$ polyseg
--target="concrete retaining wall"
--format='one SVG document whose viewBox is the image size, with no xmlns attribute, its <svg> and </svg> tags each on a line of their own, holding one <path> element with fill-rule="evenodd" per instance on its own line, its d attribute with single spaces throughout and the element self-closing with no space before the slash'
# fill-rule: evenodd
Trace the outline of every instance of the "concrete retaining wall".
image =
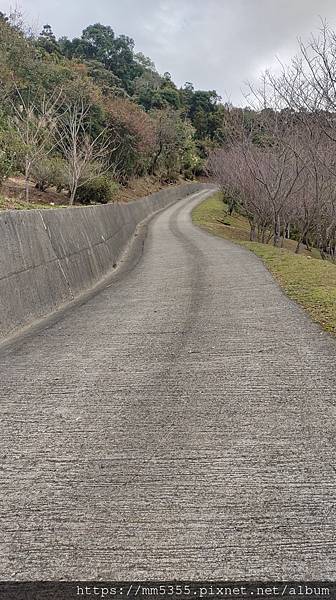
<svg viewBox="0 0 336 600">
<path fill-rule="evenodd" d="M 0 213 L 0 339 L 10 336 L 22 328 L 51 313 L 72 300 L 96 284 L 110 271 L 133 234 L 137 225 L 149 215 L 190 194 L 201 190 L 205 186 L 201 184 L 186 184 L 181 186 L 168 188 L 135 202 L 76 208 L 24 211 L 7 211 Z"/>
</svg>

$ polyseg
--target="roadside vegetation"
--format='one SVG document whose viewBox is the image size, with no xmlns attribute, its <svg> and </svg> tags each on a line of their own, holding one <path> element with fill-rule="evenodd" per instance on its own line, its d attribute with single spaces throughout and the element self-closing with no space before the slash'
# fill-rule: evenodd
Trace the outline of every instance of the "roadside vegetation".
<svg viewBox="0 0 336 600">
<path fill-rule="evenodd" d="M 151 59 L 135 51 L 135 42 L 126 35 L 116 35 L 110 26 L 97 23 L 86 27 L 79 38 L 56 38 L 50 25 L 45 25 L 40 33 L 30 31 L 17 11 L 7 15 L 0 12 L 0 194 L 5 200 L 0 203 L 0 207 L 30 205 L 65 205 L 109 202 L 120 198 L 137 197 L 137 188 L 149 193 L 164 186 L 202 175 L 209 151 L 221 144 L 224 108 L 215 90 L 195 90 L 190 82 L 178 88 L 169 73 L 160 74 Z"/>
<path fill-rule="evenodd" d="M 226 105 L 224 119 L 225 138 L 221 146 L 210 151 L 207 163 L 208 174 L 217 184 L 226 203 L 224 208 L 220 195 L 215 196 L 194 211 L 194 221 L 209 231 L 243 245 L 261 258 L 290 297 L 299 302 L 324 329 L 336 334 L 336 60 L 336 33 L 323 21 L 320 30 L 306 42 L 300 39 L 298 53 L 288 65 L 282 64 L 276 74 L 267 70 L 261 78 L 260 85 L 249 86 L 246 96 L 247 105 L 244 109 Z"/>
<path fill-rule="evenodd" d="M 290 298 L 296 301 L 307 310 L 311 317 L 327 331 L 336 335 L 336 264 L 329 260 L 322 260 L 316 248 L 311 253 L 305 248 L 300 255 L 295 253 L 296 245 L 295 240 L 283 240 L 283 247 L 276 247 L 272 243 L 266 244 L 250 241 L 250 227 L 248 219 L 235 211 L 230 216 L 230 203 L 223 201 L 223 192 L 218 192 L 195 208 L 192 215 L 194 223 L 209 232 L 239 244 L 256 254 L 264 263 Z"/>
<path fill-rule="evenodd" d="M 65 207 L 68 205 L 56 204 L 47 202 L 41 203 L 37 201 L 31 202 L 32 201 L 27 202 L 18 198 L 9 198 L 0 196 L 0 210 L 26 210 L 37 209 L 58 208 Z"/>
<path fill-rule="evenodd" d="M 299 41 L 299 54 L 276 75 L 266 71 L 259 88 L 250 86 L 244 109 L 223 103 L 215 90 L 196 90 L 190 81 L 178 88 L 169 73 L 160 74 L 151 59 L 135 51 L 135 42 L 126 35 L 116 35 L 110 26 L 97 23 L 86 27 L 79 38 L 56 38 L 50 25 L 45 25 L 39 34 L 30 30 L 17 12 L 7 15 L 0 13 L 0 210 L 112 202 L 118 199 L 128 200 L 148 194 L 165 186 L 200 177 L 208 177 L 218 185 L 226 200 L 226 207 L 218 195 L 199 207 L 194 214 L 195 222 L 214 233 L 243 244 L 261 257 L 289 295 L 303 305 L 324 328 L 336 333 L 336 271 L 336 34 L 324 22 L 319 33 L 306 43 Z"/>
<path fill-rule="evenodd" d="M 295 240 L 297 254 L 303 246 L 309 251 L 316 247 L 322 259 L 336 260 L 336 62 L 336 33 L 323 22 L 320 32 L 306 43 L 301 40 L 298 54 L 288 66 L 283 65 L 280 73 L 275 75 L 268 70 L 262 78 L 260 88 L 251 86 L 247 98 L 250 103 L 249 107 L 244 109 L 228 107 L 225 114 L 226 128 L 226 139 L 222 147 L 211 152 L 208 161 L 208 171 L 217 182 L 225 194 L 231 211 L 238 207 L 249 222 L 250 240 L 265 243 L 272 241 L 275 247 L 282 247 L 284 239 Z"/>
</svg>

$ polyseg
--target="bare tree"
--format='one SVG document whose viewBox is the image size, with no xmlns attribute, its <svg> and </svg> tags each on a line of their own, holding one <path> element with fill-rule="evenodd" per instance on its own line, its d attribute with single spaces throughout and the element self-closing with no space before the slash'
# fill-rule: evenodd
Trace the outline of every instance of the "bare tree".
<svg viewBox="0 0 336 600">
<path fill-rule="evenodd" d="M 301 139 L 299 150 L 300 160 L 304 163 L 306 176 L 304 195 L 300 195 L 301 206 L 297 206 L 296 218 L 299 235 L 298 249 L 300 244 L 300 239 L 310 248 L 309 238 L 311 237 L 323 259 L 327 256 L 334 257 L 334 229 L 335 225 L 334 194 L 336 179 L 335 145 L 336 135 L 336 33 L 323 21 L 318 35 L 312 35 L 308 43 L 299 39 L 299 55 L 292 60 L 289 66 L 282 65 L 281 74 L 276 76 L 269 72 L 265 76 L 265 86 L 269 92 L 269 97 L 276 98 L 276 104 L 295 114 Z"/>
<path fill-rule="evenodd" d="M 281 65 L 280 74 L 275 75 L 268 71 L 263 75 L 259 86 L 249 86 L 248 99 L 251 109 L 235 109 L 227 112 L 225 130 L 229 134 L 226 148 L 213 154 L 209 161 L 214 176 L 221 184 L 227 197 L 233 192 L 239 194 L 240 204 L 251 224 L 251 240 L 256 236 L 263 241 L 267 238 L 271 213 L 274 245 L 282 245 L 285 237 L 289 237 L 291 230 L 295 234 L 298 252 L 303 242 L 309 250 L 313 246 L 319 249 L 322 258 L 335 258 L 335 239 L 336 151 L 336 34 L 323 21 L 319 34 L 311 37 L 308 42 L 299 41 L 299 54 L 287 65 Z M 250 176 L 240 167 L 243 159 Z"/>
<path fill-rule="evenodd" d="M 84 185 L 95 178 L 107 172 L 111 167 L 109 157 L 117 148 L 117 136 L 110 128 L 103 128 L 97 136 L 92 135 L 92 130 L 90 120 L 90 112 L 91 106 L 81 100 L 72 104 L 65 104 L 59 113 L 55 130 L 55 137 L 57 145 L 67 163 L 67 177 L 69 185 L 70 195 L 70 205 L 74 203 L 77 190 L 80 186 Z"/>
<path fill-rule="evenodd" d="M 221 184 L 226 196 L 239 195 L 241 204 L 250 223 L 251 229 L 251 241 L 257 238 L 264 241 L 269 238 L 267 231 L 272 226 L 274 245 L 279 245 L 288 230 L 291 200 L 299 187 L 304 166 L 297 153 L 297 133 L 292 121 L 287 115 L 285 124 L 277 112 L 262 105 L 259 111 L 244 115 L 244 111 L 235 111 L 230 125 L 228 128 L 230 140 L 223 152 L 214 154 L 210 159 L 209 165 L 217 180 Z M 238 185 L 239 191 L 235 189 Z"/>
<path fill-rule="evenodd" d="M 19 144 L 19 153 L 23 158 L 23 166 L 25 178 L 25 198 L 28 203 L 29 199 L 29 182 L 31 173 L 33 166 L 50 154 L 56 146 L 53 140 L 53 132 L 56 126 L 56 118 L 57 106 L 60 96 L 60 92 L 52 94 L 49 98 L 45 93 L 41 98 L 33 100 L 30 91 L 26 94 L 22 93 L 15 84 L 15 95 L 14 99 L 10 99 L 12 110 L 11 125 L 16 133 Z"/>
</svg>

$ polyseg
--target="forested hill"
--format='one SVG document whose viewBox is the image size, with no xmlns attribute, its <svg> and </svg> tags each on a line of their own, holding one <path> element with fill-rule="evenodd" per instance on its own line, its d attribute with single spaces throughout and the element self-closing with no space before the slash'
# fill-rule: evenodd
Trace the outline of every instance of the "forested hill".
<svg viewBox="0 0 336 600">
<path fill-rule="evenodd" d="M 109 189 L 111 182 L 126 183 L 129 178 L 151 174 L 166 182 L 174 181 L 183 176 L 191 178 L 202 172 L 204 160 L 210 149 L 220 144 L 223 107 L 216 92 L 195 90 L 189 81 L 181 88 L 177 87 L 169 73 L 159 74 L 151 59 L 136 51 L 134 41 L 126 35 L 116 35 L 112 27 L 99 24 L 89 25 L 78 39 L 56 38 L 50 25 L 45 25 L 39 36 L 29 33 L 17 14 L 9 16 L 0 13 L 0 80 L 1 84 L 0 131 L 0 175 L 2 180 L 14 173 L 22 173 L 27 181 L 35 181 L 42 190 L 54 185 L 60 190 L 68 189 L 71 200 L 84 199 L 87 182 L 99 181 L 104 191 Z M 74 182 L 74 146 L 77 142 L 82 158 L 78 180 Z M 78 126 L 78 140 L 69 139 Z"/>
</svg>

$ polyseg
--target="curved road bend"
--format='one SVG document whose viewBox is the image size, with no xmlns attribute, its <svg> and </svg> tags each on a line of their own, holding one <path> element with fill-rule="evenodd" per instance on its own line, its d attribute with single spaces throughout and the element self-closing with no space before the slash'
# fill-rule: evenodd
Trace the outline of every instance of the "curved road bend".
<svg viewBox="0 0 336 600">
<path fill-rule="evenodd" d="M 310 321 L 300 309 L 286 298 L 260 261 L 246 250 L 194 228 L 189 213 L 203 196 L 198 194 L 166 209 L 151 222 L 140 262 L 111 285 L 65 317 L 1 354 L 1 512 L 0 579 L 70 579 L 213 578 L 336 579 L 335 342 Z"/>
</svg>

